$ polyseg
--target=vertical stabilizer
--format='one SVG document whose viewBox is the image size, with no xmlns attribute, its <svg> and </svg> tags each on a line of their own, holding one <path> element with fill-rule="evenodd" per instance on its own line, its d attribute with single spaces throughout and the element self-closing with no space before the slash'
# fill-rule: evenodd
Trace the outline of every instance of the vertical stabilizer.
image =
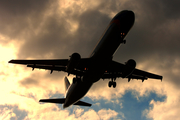
<svg viewBox="0 0 180 120">
<path fill-rule="evenodd" d="M 65 91 L 67 91 L 67 90 L 70 85 L 70 83 L 67 77 L 64 78 L 65 87 Z"/>
</svg>

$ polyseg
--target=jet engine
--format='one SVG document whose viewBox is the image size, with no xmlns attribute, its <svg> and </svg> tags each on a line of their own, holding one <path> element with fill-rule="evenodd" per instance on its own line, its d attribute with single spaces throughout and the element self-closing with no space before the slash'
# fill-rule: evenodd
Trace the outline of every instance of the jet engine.
<svg viewBox="0 0 180 120">
<path fill-rule="evenodd" d="M 70 57 L 69 62 L 67 66 L 66 71 L 68 72 L 68 76 L 74 69 L 75 68 L 76 68 L 81 58 L 80 54 L 76 53 L 73 53 Z"/>
<path fill-rule="evenodd" d="M 129 59 L 125 64 L 124 69 L 122 73 L 122 78 L 128 77 L 130 74 L 131 76 L 131 74 L 134 70 L 136 66 L 136 64 L 135 60 L 131 59 Z"/>
</svg>

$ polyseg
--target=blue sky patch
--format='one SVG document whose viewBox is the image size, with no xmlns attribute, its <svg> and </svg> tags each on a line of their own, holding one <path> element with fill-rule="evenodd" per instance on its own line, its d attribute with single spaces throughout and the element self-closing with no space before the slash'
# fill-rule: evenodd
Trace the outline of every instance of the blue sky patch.
<svg viewBox="0 0 180 120">
<path fill-rule="evenodd" d="M 94 101 L 87 97 L 85 97 L 81 100 L 92 104 L 93 104 L 92 107 L 79 107 L 85 110 L 84 111 L 84 112 L 89 111 L 87 110 L 92 109 L 96 111 L 97 112 L 102 109 L 106 109 L 106 110 L 110 109 L 115 111 L 119 113 L 117 117 L 123 120 L 131 120 L 129 119 L 138 120 L 152 120 L 148 118 L 147 119 L 144 115 L 143 117 L 142 114 L 145 109 L 149 109 L 149 108 L 154 106 L 150 105 L 149 104 L 151 100 L 163 102 L 164 100 L 165 102 L 166 96 L 160 96 L 153 92 L 151 92 L 146 96 L 139 96 L 139 93 L 132 90 L 127 90 L 129 91 L 126 91 L 122 98 L 112 99 L 110 103 L 108 100 L 102 99 L 98 100 L 94 100 Z M 73 114 L 73 110 L 77 108 L 77 106 L 72 106 L 68 108 L 67 108 L 70 112 L 70 114 Z M 119 103 L 116 102 L 118 99 Z M 138 100 L 136 96 L 138 95 Z M 124 114 L 124 118 L 123 116 Z"/>
</svg>

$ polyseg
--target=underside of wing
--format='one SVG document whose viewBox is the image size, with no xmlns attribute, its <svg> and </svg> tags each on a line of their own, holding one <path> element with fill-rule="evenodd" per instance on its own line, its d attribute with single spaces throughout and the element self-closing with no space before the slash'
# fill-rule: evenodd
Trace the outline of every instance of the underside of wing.
<svg viewBox="0 0 180 120">
<path fill-rule="evenodd" d="M 132 69 L 129 67 L 125 65 L 127 64 L 122 64 L 114 61 L 113 60 L 107 69 L 102 77 L 102 79 L 115 79 L 119 77 L 131 79 L 139 79 L 144 80 L 142 81 L 149 79 L 147 78 L 158 79 L 162 80 L 163 77 L 159 75 L 158 75 L 148 72 L 137 69 L 136 68 Z M 128 70 L 129 69 L 131 70 Z M 127 75 L 124 75 L 125 74 Z"/>
<path fill-rule="evenodd" d="M 163 77 L 162 76 L 151 73 L 137 69 L 135 69 L 132 74 L 132 75 L 136 76 L 140 76 L 146 78 L 158 79 L 162 80 Z"/>
<path fill-rule="evenodd" d="M 80 76 L 84 75 L 85 71 L 89 64 L 90 60 L 89 58 L 83 58 L 79 60 L 78 64 L 72 67 L 67 65 L 69 65 L 69 63 L 73 63 L 69 60 L 67 59 L 58 59 L 42 60 L 13 60 L 9 61 L 9 63 L 18 64 L 27 65 L 27 67 L 31 67 L 34 71 L 35 68 L 42 69 L 50 70 L 52 74 L 53 71 L 61 71 L 68 72 L 68 74 L 72 74 Z M 69 72 L 67 68 L 68 67 L 72 68 L 73 69 Z"/>
</svg>

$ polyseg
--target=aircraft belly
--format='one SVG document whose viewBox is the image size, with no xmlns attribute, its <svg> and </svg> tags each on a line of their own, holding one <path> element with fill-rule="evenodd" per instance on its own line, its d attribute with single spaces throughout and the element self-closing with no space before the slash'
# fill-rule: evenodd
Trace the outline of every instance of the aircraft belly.
<svg viewBox="0 0 180 120">
<path fill-rule="evenodd" d="M 95 50 L 92 52 L 91 57 L 100 57 L 98 58 L 107 57 L 111 57 L 114 53 L 122 41 L 123 39 L 121 37 L 120 28 L 115 24 L 111 24 L 101 39 Z"/>
<path fill-rule="evenodd" d="M 79 81 L 80 82 L 76 82 L 76 83 L 71 85 L 71 87 L 70 87 L 68 92 L 66 98 L 65 104 L 67 105 L 71 105 L 76 103 L 77 102 L 83 97 L 85 96 L 85 95 L 88 91 L 92 85 L 94 83 L 87 83 Z"/>
</svg>

